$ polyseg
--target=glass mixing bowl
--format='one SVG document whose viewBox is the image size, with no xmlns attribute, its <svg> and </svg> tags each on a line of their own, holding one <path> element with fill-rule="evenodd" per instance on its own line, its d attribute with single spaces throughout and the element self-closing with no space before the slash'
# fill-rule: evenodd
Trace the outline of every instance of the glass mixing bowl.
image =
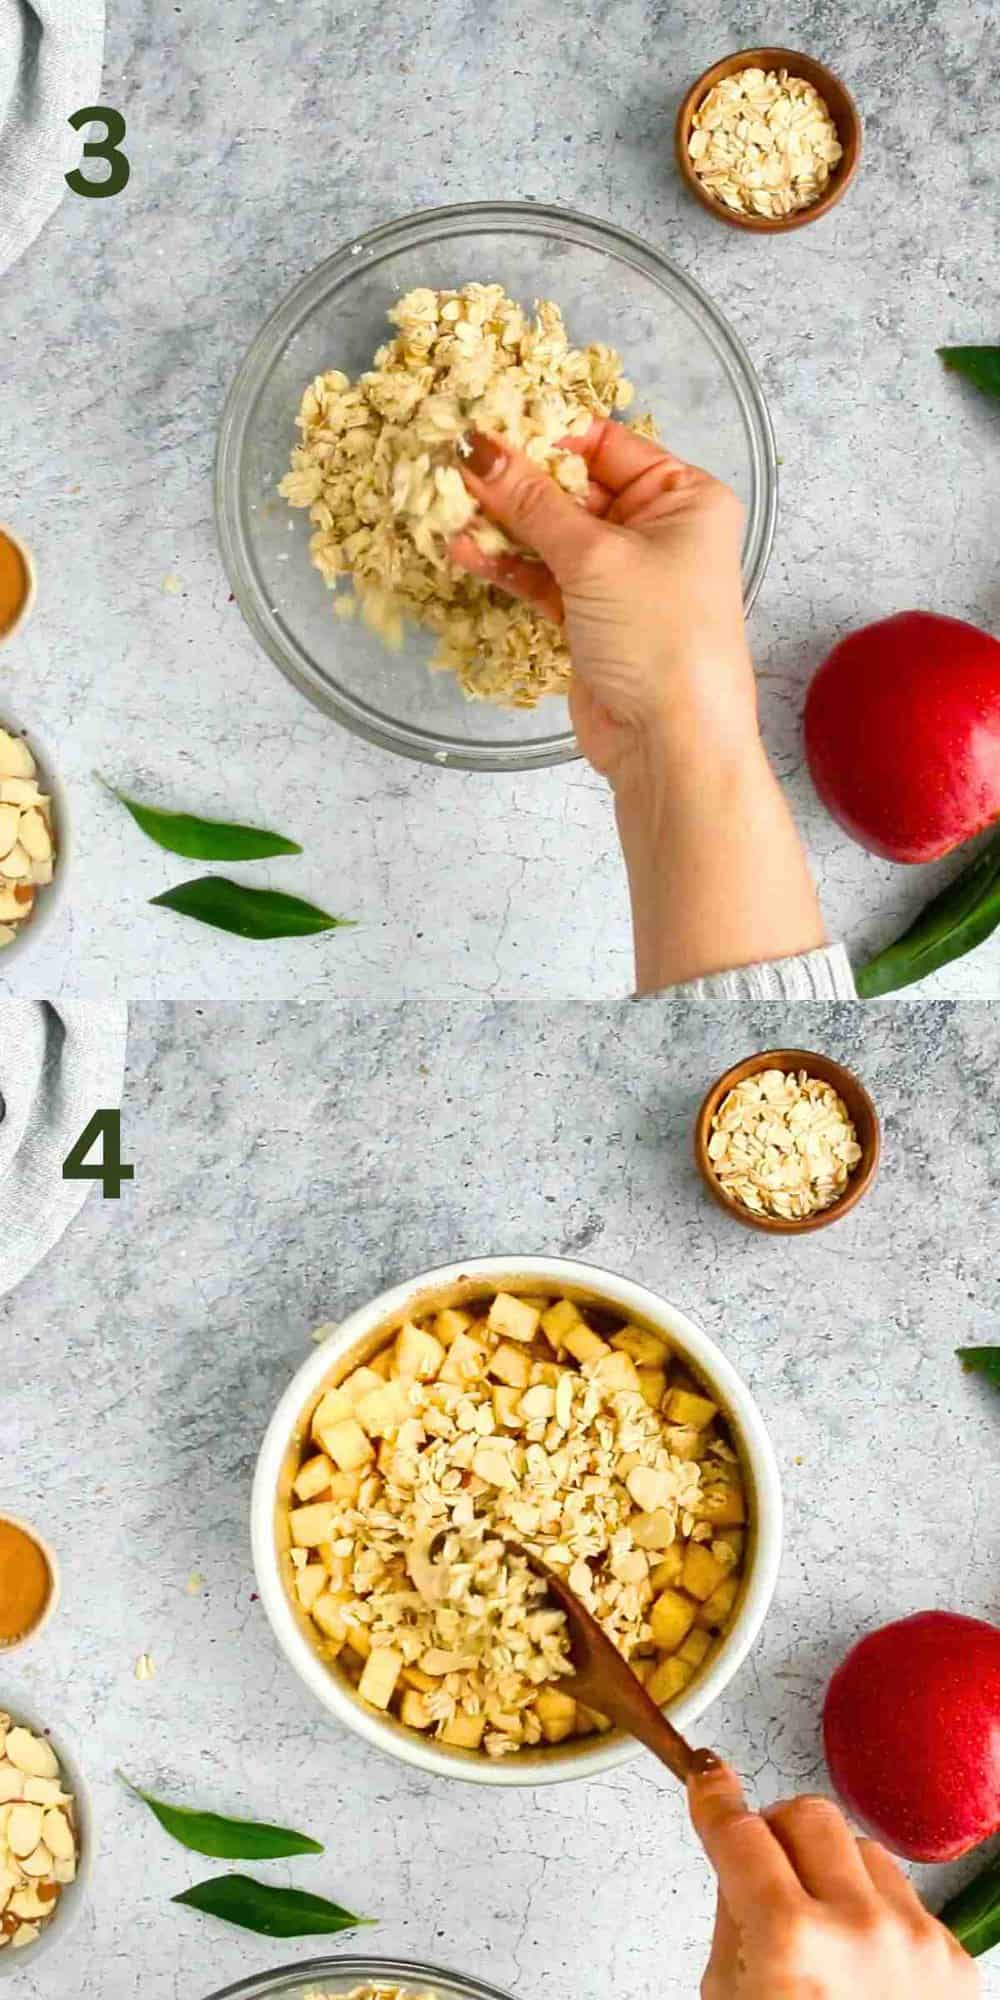
<svg viewBox="0 0 1000 2000">
<path fill-rule="evenodd" d="M 309 510 L 291 510 L 275 491 L 298 435 L 294 422 L 305 386 L 316 373 L 335 366 L 356 377 L 391 333 L 385 313 L 401 294 L 418 285 L 455 289 L 472 280 L 496 281 L 527 308 L 540 296 L 560 303 L 574 345 L 602 339 L 616 347 L 637 390 L 635 409 L 652 411 L 663 437 L 680 456 L 704 466 L 734 487 L 747 507 L 742 574 L 747 607 L 755 600 L 770 552 L 776 509 L 776 462 L 772 430 L 759 383 L 740 342 L 700 287 L 661 253 L 618 227 L 568 211 L 532 203 L 480 203 L 430 210 L 378 228 L 337 251 L 298 284 L 265 322 L 241 365 L 223 413 L 216 463 L 216 511 L 222 554 L 235 597 L 254 635 L 287 677 L 326 713 L 370 742 L 418 759 L 468 769 L 516 770 L 553 764 L 578 756 L 564 697 L 545 697 L 535 710 L 508 711 L 464 698 L 452 674 L 428 672 L 432 635 L 409 627 L 401 653 L 392 653 L 360 622 L 335 618 L 330 593 L 308 558 Z"/>
<path fill-rule="evenodd" d="M 431 1967 L 398 1961 L 339 1957 L 313 1960 L 296 1967 L 286 1967 L 244 1980 L 208 1996 L 206 2000 L 307 2000 L 307 1996 L 319 1993 L 340 1996 L 350 1994 L 354 1988 L 365 1983 L 402 1986 L 408 1995 L 431 1991 L 441 2000 L 511 2000 L 511 1996 L 476 1980 Z"/>
</svg>

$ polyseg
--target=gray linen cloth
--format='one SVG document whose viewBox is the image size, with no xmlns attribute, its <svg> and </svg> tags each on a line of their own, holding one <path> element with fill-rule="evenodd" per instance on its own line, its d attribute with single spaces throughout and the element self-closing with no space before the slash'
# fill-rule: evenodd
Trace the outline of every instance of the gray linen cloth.
<svg viewBox="0 0 1000 2000">
<path fill-rule="evenodd" d="M 105 0 L 0 0 L 0 273 L 7 269 L 37 236 L 67 192 L 64 174 L 80 162 L 82 136 L 67 124 L 71 113 L 99 101 L 105 25 Z"/>
<path fill-rule="evenodd" d="M 127 1022 L 125 1006 L 107 1002 L 44 1003 L 0 1000 L 0 1095 L 4 1101 L 0 1128 L 0 1295 L 14 1288 L 57 1242 L 94 1186 L 93 1180 L 62 1179 L 62 1162 L 98 1108 L 120 1106 L 124 1072 Z"/>
<path fill-rule="evenodd" d="M 800 955 L 752 965 L 706 976 L 665 989 L 663 993 L 701 1000 L 746 1002 L 769 1001 L 788 1002 L 857 999 L 857 993 L 847 954 L 841 943 Z M 664 997 L 660 994 L 645 997 Z"/>
</svg>

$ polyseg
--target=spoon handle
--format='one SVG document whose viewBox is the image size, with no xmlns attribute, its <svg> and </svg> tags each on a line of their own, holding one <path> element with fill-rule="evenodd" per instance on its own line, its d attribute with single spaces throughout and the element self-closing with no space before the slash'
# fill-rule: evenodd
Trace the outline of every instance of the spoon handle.
<svg viewBox="0 0 1000 2000">
<path fill-rule="evenodd" d="M 630 1675 L 631 1685 L 619 1684 L 612 1691 L 605 1682 L 600 1698 L 603 1709 L 618 1726 L 636 1738 L 685 1786 L 694 1767 L 696 1752 L 653 1701 L 637 1677 Z"/>
</svg>

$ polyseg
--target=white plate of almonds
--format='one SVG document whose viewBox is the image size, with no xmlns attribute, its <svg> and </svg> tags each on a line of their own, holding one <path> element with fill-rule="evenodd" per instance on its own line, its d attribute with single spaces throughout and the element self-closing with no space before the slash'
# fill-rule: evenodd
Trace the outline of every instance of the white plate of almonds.
<svg viewBox="0 0 1000 2000">
<path fill-rule="evenodd" d="M 92 1863 L 94 1846 L 89 1795 L 81 1773 L 61 1734 L 55 1732 L 18 1696 L 9 1696 L 0 1689 L 0 1939 L 0 1976 L 19 1967 L 32 1967 L 43 1952 L 65 1939 L 82 1906 Z"/>
<path fill-rule="evenodd" d="M 16 953 L 21 953 L 52 919 L 65 886 L 68 832 L 65 799 L 48 754 L 35 732 L 26 732 L 12 716 L 5 702 L 0 711 L 0 977 Z"/>
</svg>

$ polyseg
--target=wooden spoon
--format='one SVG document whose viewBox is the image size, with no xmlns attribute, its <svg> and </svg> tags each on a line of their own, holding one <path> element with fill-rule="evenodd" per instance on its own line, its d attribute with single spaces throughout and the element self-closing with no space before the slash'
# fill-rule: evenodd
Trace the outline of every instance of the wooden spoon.
<svg viewBox="0 0 1000 2000">
<path fill-rule="evenodd" d="M 695 1751 L 654 1702 L 635 1673 L 562 1578 L 522 1545 L 508 1540 L 508 1544 L 545 1583 L 551 1598 L 566 1617 L 573 1676 L 565 1681 L 565 1688 L 587 1706 L 609 1717 L 620 1729 L 638 1739 L 683 1783 L 715 1760 L 711 1753 Z"/>
</svg>

